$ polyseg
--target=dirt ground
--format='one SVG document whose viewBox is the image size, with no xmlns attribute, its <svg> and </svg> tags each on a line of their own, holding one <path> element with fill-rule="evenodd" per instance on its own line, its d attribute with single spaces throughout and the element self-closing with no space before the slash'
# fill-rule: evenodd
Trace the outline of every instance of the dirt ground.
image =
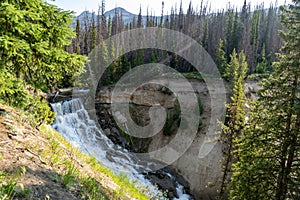
<svg viewBox="0 0 300 200">
<path fill-rule="evenodd" d="M 60 199 L 69 200 L 82 199 L 81 189 L 81 185 L 74 184 L 70 187 L 65 187 L 58 179 L 63 176 L 65 170 L 63 165 L 55 164 L 51 163 L 50 155 L 46 155 L 42 153 L 44 149 L 51 147 L 49 138 L 44 137 L 37 128 L 33 128 L 28 122 L 24 116 L 9 107 L 4 106 L 0 104 L 0 172 L 3 173 L 9 174 L 9 178 L 4 179 L 1 184 L 1 176 L 0 179 L 0 185 L 6 185 L 13 181 L 17 183 L 15 190 L 17 194 L 14 199 L 38 199 L 42 200 L 49 199 Z M 113 190 L 118 187 L 114 182 L 104 175 L 94 171 L 87 165 L 76 158 L 72 158 L 77 170 L 81 173 L 93 177 L 97 177 L 97 179 L 103 187 L 103 194 L 106 198 L 104 199 L 112 199 L 113 195 Z M 64 154 L 67 158 L 73 157 L 72 152 L 65 151 Z M 64 160 L 64 158 L 59 159 Z"/>
</svg>

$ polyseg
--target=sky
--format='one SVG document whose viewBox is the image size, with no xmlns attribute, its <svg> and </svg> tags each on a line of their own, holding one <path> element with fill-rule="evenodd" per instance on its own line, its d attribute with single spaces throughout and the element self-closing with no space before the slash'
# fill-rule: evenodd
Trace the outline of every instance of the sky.
<svg viewBox="0 0 300 200">
<path fill-rule="evenodd" d="M 164 14 L 170 13 L 171 7 L 177 4 L 177 8 L 179 8 L 180 2 L 181 0 L 106 0 L 106 12 L 116 7 L 121 7 L 134 14 L 138 14 L 140 5 L 141 5 L 142 9 L 142 14 L 146 15 L 148 7 L 149 12 L 157 15 L 161 15 L 162 1 L 164 1 Z M 82 12 L 86 10 L 91 11 L 97 11 L 100 4 L 101 4 L 101 0 L 56 0 L 54 1 L 50 0 L 46 0 L 46 1 L 59 7 L 65 10 L 70 10 L 75 11 L 76 15 L 78 15 Z M 244 0 L 203 0 L 203 2 L 208 2 L 208 5 L 211 5 L 211 9 L 214 10 L 221 9 L 225 9 L 229 2 L 232 5 L 239 8 L 243 6 Z M 269 6 L 272 1 L 275 5 L 276 0 L 247 0 L 247 2 L 251 2 L 251 6 L 253 7 L 258 4 L 264 3 L 265 7 L 269 7 Z M 187 9 L 190 1 L 192 1 L 193 7 L 199 7 L 201 0 L 182 0 L 184 13 Z M 291 3 L 293 0 L 277 0 L 278 4 L 278 5 L 282 5 L 286 3 Z"/>
</svg>

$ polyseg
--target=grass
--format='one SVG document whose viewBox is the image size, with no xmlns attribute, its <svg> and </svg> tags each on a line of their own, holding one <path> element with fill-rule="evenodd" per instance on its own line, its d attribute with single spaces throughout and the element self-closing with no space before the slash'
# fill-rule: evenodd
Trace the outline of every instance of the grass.
<svg viewBox="0 0 300 200">
<path fill-rule="evenodd" d="M 85 198 L 94 199 L 104 200 L 107 199 L 103 191 L 99 190 L 98 183 L 96 179 L 89 177 L 85 178 L 82 178 L 81 182 L 83 183 L 83 187 L 81 193 L 82 193 L 81 195 L 85 200 Z"/>
<path fill-rule="evenodd" d="M 13 199 L 16 197 L 24 197 L 32 191 L 25 189 L 24 190 L 24 185 L 21 183 L 19 183 L 19 179 L 26 173 L 26 168 L 24 167 L 19 167 L 15 172 L 11 173 L 12 174 L 2 171 L 0 171 L 0 200 L 8 200 Z"/>
</svg>

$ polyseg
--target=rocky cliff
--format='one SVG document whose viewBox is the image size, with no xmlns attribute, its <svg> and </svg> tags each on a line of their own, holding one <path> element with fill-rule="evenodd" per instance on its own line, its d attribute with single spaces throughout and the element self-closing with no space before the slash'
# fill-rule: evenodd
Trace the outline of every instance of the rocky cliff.
<svg viewBox="0 0 300 200">
<path fill-rule="evenodd" d="M 140 140 L 142 139 L 123 137 L 120 128 L 115 128 L 114 121 L 110 108 L 113 87 L 102 87 L 96 97 L 96 108 L 98 108 L 98 114 L 101 126 L 110 137 L 118 143 L 136 152 L 151 152 L 161 148 L 169 144 L 176 136 L 178 125 L 178 117 L 176 116 L 178 111 L 176 100 L 176 96 L 167 88 L 153 84 L 137 88 L 134 93 L 129 93 L 133 88 L 123 88 L 129 92 L 122 96 L 117 96 L 119 102 L 125 101 L 126 97 L 131 99 L 131 117 L 137 124 L 143 126 L 149 124 L 149 110 L 150 106 L 159 104 L 167 110 L 167 119 L 164 128 L 157 134 L 151 138 Z M 218 138 L 211 138 L 215 141 L 208 141 L 206 135 L 211 118 L 211 109 L 223 109 L 224 105 L 219 105 L 219 108 L 212 108 L 209 92 L 205 83 L 197 80 L 189 80 L 194 90 L 190 91 L 186 91 L 183 85 L 178 84 L 178 88 L 182 87 L 182 93 L 196 93 L 200 101 L 201 119 L 199 125 L 198 132 L 191 145 L 183 155 L 170 166 L 184 177 L 189 183 L 191 192 L 195 197 L 195 199 L 213 199 L 217 194 L 217 190 L 219 187 L 219 181 L 222 175 L 221 167 L 222 149 L 222 145 L 216 141 Z M 199 151 L 203 145 L 210 142 L 216 142 L 208 154 L 203 157 L 200 155 Z M 173 124 L 166 127 L 166 123 Z"/>
</svg>

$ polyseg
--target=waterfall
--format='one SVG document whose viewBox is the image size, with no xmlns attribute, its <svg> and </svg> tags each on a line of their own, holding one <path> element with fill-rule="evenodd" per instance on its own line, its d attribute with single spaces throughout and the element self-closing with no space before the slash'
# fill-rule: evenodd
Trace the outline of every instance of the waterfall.
<svg viewBox="0 0 300 200">
<path fill-rule="evenodd" d="M 96 122 L 90 118 L 87 110 L 85 109 L 81 99 L 78 98 L 67 101 L 50 104 L 56 113 L 56 118 L 52 126 L 56 130 L 74 146 L 80 149 L 84 153 L 93 156 L 104 166 L 111 169 L 114 173 L 118 174 L 121 172 L 125 173 L 129 178 L 138 182 L 137 184 L 150 188 L 152 194 L 146 194 L 150 197 L 153 195 L 157 195 L 161 192 L 140 173 L 140 169 L 145 167 L 145 166 L 137 164 L 139 162 L 136 157 L 121 147 L 114 144 L 98 127 Z M 183 186 L 177 183 L 177 189 L 178 199 L 187 200 L 192 198 L 183 192 L 184 190 Z M 150 163 L 150 165 L 155 165 L 155 163 Z"/>
</svg>

